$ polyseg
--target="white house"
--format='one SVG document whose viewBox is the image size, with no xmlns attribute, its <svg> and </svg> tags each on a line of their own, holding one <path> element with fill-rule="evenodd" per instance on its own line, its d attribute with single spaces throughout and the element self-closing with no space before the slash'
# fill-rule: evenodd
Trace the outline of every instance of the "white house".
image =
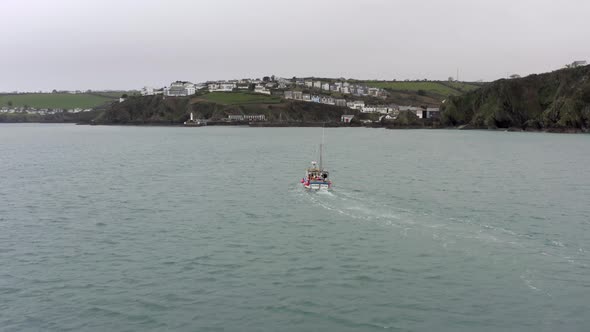
<svg viewBox="0 0 590 332">
<path fill-rule="evenodd" d="M 379 97 L 380 89 L 378 88 L 369 88 L 367 92 L 368 92 L 368 95 L 377 97 L 378 95 Z"/>
<path fill-rule="evenodd" d="M 196 90 L 195 86 L 193 83 L 186 81 L 176 81 L 171 83 L 169 87 L 164 88 L 164 94 L 167 96 L 187 96 L 195 94 Z"/>
<path fill-rule="evenodd" d="M 234 114 L 232 115 L 228 115 L 228 120 L 233 121 L 264 121 L 266 120 L 265 115 L 262 114 L 250 115 Z"/>
<path fill-rule="evenodd" d="M 152 87 L 144 86 L 141 90 L 141 95 L 144 96 L 154 95 L 154 88 Z"/>
<path fill-rule="evenodd" d="M 391 112 L 392 111 L 391 108 L 390 108 L 386 106 L 375 106 L 375 113 L 387 114 Z"/>
<path fill-rule="evenodd" d="M 189 95 L 194 95 L 196 91 L 195 85 L 193 84 L 188 84 L 190 85 L 185 85 L 186 94 Z"/>
<path fill-rule="evenodd" d="M 569 66 L 572 68 L 574 68 L 587 65 L 587 61 L 575 61 Z"/>
<path fill-rule="evenodd" d="M 352 102 L 347 102 L 346 106 L 352 109 L 356 109 L 359 110 L 363 108 L 365 105 L 364 101 L 350 101 Z"/>
<path fill-rule="evenodd" d="M 244 115 L 244 120 L 253 121 L 264 121 L 266 120 L 265 115 L 261 114 L 257 114 L 259 115 Z"/>
<path fill-rule="evenodd" d="M 244 119 L 244 115 L 238 114 L 231 114 L 233 115 L 228 115 L 228 119 L 231 121 L 243 121 Z"/>
<path fill-rule="evenodd" d="M 254 91 L 256 93 L 264 94 L 268 95 L 272 94 L 270 93 L 272 92 L 263 85 L 256 85 Z"/>
<path fill-rule="evenodd" d="M 233 91 L 233 89 L 237 87 L 235 83 L 211 83 L 207 85 L 210 92 L 229 92 Z"/>
<path fill-rule="evenodd" d="M 354 92 L 354 94 L 355 94 L 359 96 L 366 96 L 367 94 L 367 90 L 365 88 L 357 86 Z"/>
<path fill-rule="evenodd" d="M 330 85 L 329 83 L 325 83 L 321 85 L 321 89 L 324 90 L 329 91 L 330 89 Z"/>
<path fill-rule="evenodd" d="M 313 81 L 309 80 L 305 80 L 307 81 L 304 81 L 304 83 L 306 87 L 311 87 L 309 88 L 313 87 Z"/>
<path fill-rule="evenodd" d="M 322 84 L 321 81 L 316 81 L 314 82 L 313 83 L 313 88 L 320 89 L 321 89 Z"/>
</svg>

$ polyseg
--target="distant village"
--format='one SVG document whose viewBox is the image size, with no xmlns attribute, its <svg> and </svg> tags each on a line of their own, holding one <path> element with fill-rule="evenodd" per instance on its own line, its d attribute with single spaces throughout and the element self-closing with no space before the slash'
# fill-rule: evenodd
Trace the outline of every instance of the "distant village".
<svg viewBox="0 0 590 332">
<path fill-rule="evenodd" d="M 15 107 L 5 106 L 0 109 L 0 113 L 17 114 L 28 114 L 45 115 L 49 115 L 61 113 L 75 113 L 88 112 L 93 110 L 90 108 L 84 108 L 64 109 L 58 108 L 52 109 L 48 108 L 44 108 L 24 107 L 25 106 Z"/>
<path fill-rule="evenodd" d="M 317 79 L 298 79 L 276 78 L 272 76 L 261 79 L 249 79 L 222 81 L 211 81 L 197 84 L 186 81 L 173 81 L 170 86 L 159 89 L 145 87 L 141 89 L 141 95 L 145 96 L 156 95 L 161 95 L 165 97 L 183 97 L 193 95 L 199 91 L 220 92 L 248 92 L 267 95 L 279 96 L 287 100 L 315 103 L 344 107 L 364 113 L 376 113 L 381 114 L 380 119 L 395 119 L 401 111 L 408 111 L 414 113 L 419 118 L 439 118 L 440 111 L 438 107 L 425 107 L 410 105 L 400 105 L 380 103 L 368 104 L 359 97 L 374 97 L 374 99 L 386 99 L 388 92 L 384 89 L 348 82 L 344 80 L 332 81 Z M 266 121 L 264 115 L 229 115 L 227 121 Z M 355 115 L 342 115 L 341 122 L 351 122 Z"/>
<path fill-rule="evenodd" d="M 199 91 L 218 92 L 247 92 L 259 94 L 278 96 L 287 100 L 322 104 L 348 108 L 363 113 L 375 113 L 380 114 L 381 118 L 394 119 L 404 110 L 413 113 L 419 118 L 438 118 L 440 114 L 440 108 L 411 105 L 399 105 L 374 102 L 379 99 L 386 100 L 388 95 L 387 90 L 347 81 L 346 79 L 333 80 L 306 78 L 284 78 L 271 76 L 260 79 L 250 79 L 211 81 L 200 83 L 193 83 L 186 81 L 176 81 L 164 88 L 143 87 L 140 91 L 141 96 L 161 95 L 165 97 L 184 97 L 194 95 Z M 38 108 L 27 106 L 14 106 L 10 105 L 0 107 L 0 113 L 49 115 L 61 113 L 78 113 L 92 111 L 92 108 L 75 108 L 71 109 L 53 108 Z M 265 115 L 229 115 L 227 121 L 265 121 Z M 575 61 L 570 64 L 565 65 L 565 68 L 575 68 L 587 65 L 588 61 Z M 91 90 L 59 91 L 53 90 L 53 93 L 62 93 L 72 94 L 91 93 Z M 354 115 L 342 115 L 342 122 L 350 122 Z M 510 79 L 521 78 L 517 73 L 506 77 Z M 122 95 L 118 102 L 124 102 L 126 95 Z M 372 100 L 373 103 L 367 104 L 366 99 Z M 449 77 L 449 81 L 453 81 L 453 77 Z"/>
</svg>

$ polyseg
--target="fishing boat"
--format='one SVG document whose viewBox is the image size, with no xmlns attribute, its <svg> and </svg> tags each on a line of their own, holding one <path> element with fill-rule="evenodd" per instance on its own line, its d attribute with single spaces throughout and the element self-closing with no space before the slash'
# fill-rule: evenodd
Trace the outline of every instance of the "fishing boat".
<svg viewBox="0 0 590 332">
<path fill-rule="evenodd" d="M 305 189 L 312 191 L 327 191 L 331 190 L 332 186 L 332 182 L 329 178 L 329 172 L 324 168 L 323 161 L 323 157 L 324 135 L 322 135 L 322 142 L 319 147 L 319 165 L 317 161 L 311 161 L 311 167 L 307 168 L 305 176 L 301 181 Z"/>
</svg>

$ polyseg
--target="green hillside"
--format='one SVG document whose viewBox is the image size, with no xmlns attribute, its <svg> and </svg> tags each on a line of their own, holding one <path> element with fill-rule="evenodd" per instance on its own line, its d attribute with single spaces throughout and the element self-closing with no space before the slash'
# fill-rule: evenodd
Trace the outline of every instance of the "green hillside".
<svg viewBox="0 0 590 332">
<path fill-rule="evenodd" d="M 120 95 L 118 92 L 116 97 L 111 92 L 107 95 L 96 93 L 82 93 L 78 94 L 60 93 L 32 93 L 28 94 L 0 94 L 0 107 L 7 106 L 21 107 L 25 106 L 37 108 L 49 108 L 53 109 L 57 108 L 62 109 L 85 108 L 91 108 L 96 107 L 117 99 Z"/>
<path fill-rule="evenodd" d="M 473 128 L 514 128 L 538 130 L 566 130 L 575 129 L 587 130 L 590 126 L 590 66 L 559 70 L 549 73 L 533 75 L 518 79 L 503 79 L 490 83 L 479 89 L 462 95 L 449 98 L 443 105 L 442 121 L 447 125 L 454 126 L 466 125 Z"/>
<path fill-rule="evenodd" d="M 263 104 L 281 103 L 281 98 L 275 96 L 271 96 L 260 94 L 246 93 L 224 92 L 212 92 L 199 97 L 201 99 L 202 99 L 224 105 Z"/>
<path fill-rule="evenodd" d="M 446 96 L 459 95 L 466 92 L 474 90 L 480 87 L 480 85 L 474 83 L 460 82 L 427 81 L 426 81 L 366 81 L 365 84 L 372 87 L 376 87 L 396 91 L 416 92 L 421 91 L 442 96 Z"/>
<path fill-rule="evenodd" d="M 189 118 L 191 111 L 196 118 L 218 121 L 226 118 L 231 114 L 264 114 L 269 121 L 324 122 L 339 122 L 342 114 L 358 114 L 358 112 L 344 107 L 315 103 L 301 102 L 282 100 L 276 97 L 243 93 L 211 93 L 191 98 L 187 97 L 165 98 L 158 96 L 134 96 L 121 103 L 115 103 L 97 116 L 92 123 L 99 124 L 181 124 Z M 221 102 L 211 101 L 212 99 L 221 100 Z"/>
</svg>

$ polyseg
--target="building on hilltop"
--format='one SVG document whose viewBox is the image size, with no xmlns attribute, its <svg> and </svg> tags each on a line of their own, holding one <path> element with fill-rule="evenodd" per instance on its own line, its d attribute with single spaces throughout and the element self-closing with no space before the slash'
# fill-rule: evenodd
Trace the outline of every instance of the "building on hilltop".
<svg viewBox="0 0 590 332">
<path fill-rule="evenodd" d="M 573 63 L 568 66 L 571 68 L 576 68 L 578 67 L 587 65 L 587 61 L 573 61 L 575 62 L 571 62 Z"/>
<path fill-rule="evenodd" d="M 341 86 L 337 84 L 334 84 L 330 85 L 330 91 L 335 92 L 340 92 L 341 90 Z"/>
<path fill-rule="evenodd" d="M 209 92 L 232 92 L 235 87 L 236 89 L 236 83 L 231 83 L 224 82 L 220 83 L 212 83 L 208 84 L 208 88 Z"/>
<path fill-rule="evenodd" d="M 367 92 L 369 96 L 371 96 L 378 97 L 380 94 L 380 90 L 382 89 L 376 88 L 368 88 Z"/>
<path fill-rule="evenodd" d="M 170 87 L 168 87 L 164 88 L 164 95 L 169 96 L 185 96 L 194 95 L 196 91 L 195 85 L 193 83 L 186 81 L 176 81 L 172 83 L 171 82 Z"/>
<path fill-rule="evenodd" d="M 271 91 L 264 86 L 265 85 L 256 85 L 254 91 L 256 93 L 264 94 L 269 95 L 271 95 Z"/>
<path fill-rule="evenodd" d="M 154 92 L 154 88 L 152 87 L 145 86 L 141 89 L 140 94 L 143 96 L 147 96 L 156 94 Z"/>
</svg>

